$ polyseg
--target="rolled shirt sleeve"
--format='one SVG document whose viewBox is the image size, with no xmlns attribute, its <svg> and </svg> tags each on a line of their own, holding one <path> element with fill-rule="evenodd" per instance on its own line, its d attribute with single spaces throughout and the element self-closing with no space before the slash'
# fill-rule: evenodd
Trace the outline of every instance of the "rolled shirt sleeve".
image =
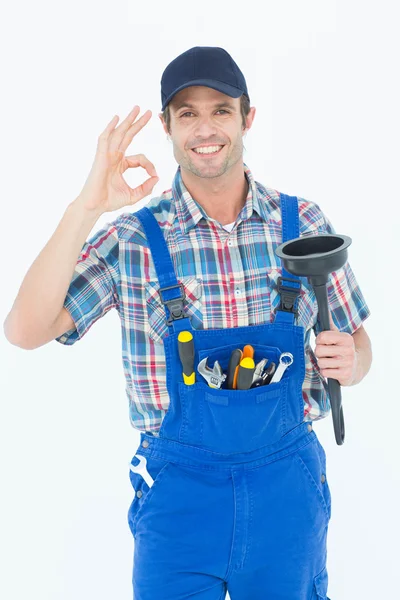
<svg viewBox="0 0 400 600">
<path fill-rule="evenodd" d="M 106 224 L 83 244 L 63 306 L 67 309 L 75 323 L 75 327 L 54 339 L 62 344 L 71 345 L 83 337 L 93 324 L 113 308 L 119 306 L 118 288 L 119 274 L 119 243 L 116 221 Z"/>
</svg>

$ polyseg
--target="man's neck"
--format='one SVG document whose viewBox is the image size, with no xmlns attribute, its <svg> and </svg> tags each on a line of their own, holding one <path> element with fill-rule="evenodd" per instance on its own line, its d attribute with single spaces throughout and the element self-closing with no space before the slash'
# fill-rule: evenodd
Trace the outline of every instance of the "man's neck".
<svg viewBox="0 0 400 600">
<path fill-rule="evenodd" d="M 248 191 L 248 183 L 244 171 L 243 162 L 239 161 L 225 176 L 210 179 L 197 177 L 190 172 L 181 168 L 181 174 L 182 180 L 186 188 L 195 201 L 202 206 L 208 216 L 224 225 L 234 222 L 246 202 Z"/>
</svg>

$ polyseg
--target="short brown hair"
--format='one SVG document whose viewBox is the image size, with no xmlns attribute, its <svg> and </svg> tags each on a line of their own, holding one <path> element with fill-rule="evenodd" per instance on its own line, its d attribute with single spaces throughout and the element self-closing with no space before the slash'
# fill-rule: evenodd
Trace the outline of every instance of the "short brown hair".
<svg viewBox="0 0 400 600">
<path fill-rule="evenodd" d="M 246 118 L 250 111 L 250 102 L 246 96 L 243 93 L 240 98 L 240 107 L 242 119 L 242 125 L 244 129 L 246 126 Z M 170 105 L 168 104 L 165 109 L 161 114 L 162 117 L 167 127 L 168 132 L 171 133 L 170 128 L 171 118 L 170 109 Z"/>
</svg>

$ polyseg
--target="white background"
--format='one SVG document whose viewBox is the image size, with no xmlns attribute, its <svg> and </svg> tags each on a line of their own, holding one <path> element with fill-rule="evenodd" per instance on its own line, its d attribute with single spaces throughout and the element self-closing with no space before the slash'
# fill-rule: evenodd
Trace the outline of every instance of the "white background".
<svg viewBox="0 0 400 600">
<path fill-rule="evenodd" d="M 364 325 L 372 341 L 374 360 L 370 373 L 358 386 L 342 388 L 347 439 L 341 447 L 335 442 L 331 415 L 314 425 L 327 454 L 327 469 L 332 496 L 332 516 L 328 538 L 329 597 L 333 600 L 393 598 L 398 590 L 399 467 L 398 316 L 396 267 L 399 208 L 398 30 L 392 2 L 306 0 L 185 3 L 181 2 L 85 1 L 62 3 L 23 0 L 2 10 L 1 28 L 2 84 L 1 107 L 2 223 L 2 274 L 0 316 L 5 321 L 25 274 L 58 225 L 68 204 L 79 194 L 92 164 L 98 136 L 115 114 L 122 120 L 137 103 L 142 113 L 151 108 L 153 117 L 128 148 L 127 155 L 142 152 L 154 163 L 161 178 L 151 196 L 170 188 L 177 166 L 158 117 L 161 108 L 160 81 L 163 70 L 176 56 L 194 45 L 222 46 L 232 55 L 246 77 L 251 103 L 257 110 L 253 126 L 246 136 L 244 159 L 259 182 L 289 194 L 295 194 L 318 203 L 338 232 L 350 235 L 349 260 L 372 314 Z M 69 348 L 54 341 L 33 351 L 17 348 L 0 335 L 1 369 L 0 597 L 14 600 L 25 598 L 45 600 L 130 599 L 133 542 L 126 518 L 133 494 L 129 478 L 129 465 L 140 435 L 130 425 L 121 356 L 119 319 L 115 310 L 99 321 L 82 341 Z M 128 171 L 126 179 L 133 188 L 148 177 L 143 169 Z M 123 210 L 103 215 L 92 231 L 118 216 Z"/>
</svg>

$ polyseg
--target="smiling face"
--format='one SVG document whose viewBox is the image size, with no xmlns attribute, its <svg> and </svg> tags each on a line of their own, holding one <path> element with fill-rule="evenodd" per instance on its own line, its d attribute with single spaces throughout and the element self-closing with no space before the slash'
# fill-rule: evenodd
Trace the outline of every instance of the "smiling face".
<svg viewBox="0 0 400 600">
<path fill-rule="evenodd" d="M 240 107 L 240 98 L 233 98 L 209 87 L 201 86 L 192 86 L 179 91 L 170 102 L 171 123 L 169 132 L 160 115 L 165 132 L 170 133 L 173 145 L 174 156 L 178 164 L 184 169 L 199 177 L 206 178 L 214 178 L 223 175 L 239 161 L 243 161 L 243 142 L 242 138 L 244 131 Z M 247 129 L 249 129 L 254 117 L 256 108 L 252 107 L 246 121 Z M 214 149 L 211 154 L 195 153 L 194 148 Z"/>
</svg>

